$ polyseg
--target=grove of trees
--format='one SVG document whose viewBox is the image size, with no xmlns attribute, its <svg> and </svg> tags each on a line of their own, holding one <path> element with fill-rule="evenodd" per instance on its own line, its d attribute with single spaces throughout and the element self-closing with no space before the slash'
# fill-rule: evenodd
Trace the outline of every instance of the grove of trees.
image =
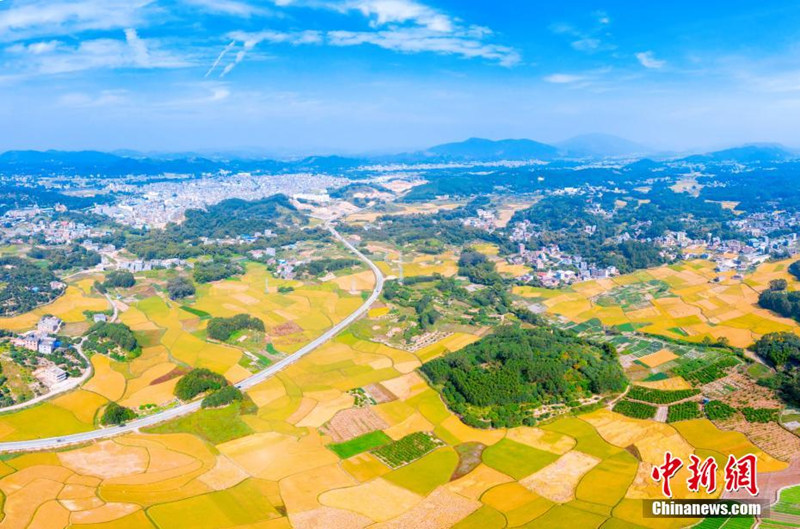
<svg viewBox="0 0 800 529">
<path fill-rule="evenodd" d="M 440 389 L 449 407 L 459 414 L 467 424 L 477 427 L 506 427 L 536 423 L 530 411 L 543 405 L 552 404 L 568 404 L 592 394 L 603 394 L 625 390 L 627 382 L 613 346 L 607 343 L 597 343 L 581 338 L 573 333 L 545 326 L 527 329 L 515 325 L 500 328 L 492 334 L 458 351 L 426 363 L 420 368 L 436 388 Z"/>
</svg>

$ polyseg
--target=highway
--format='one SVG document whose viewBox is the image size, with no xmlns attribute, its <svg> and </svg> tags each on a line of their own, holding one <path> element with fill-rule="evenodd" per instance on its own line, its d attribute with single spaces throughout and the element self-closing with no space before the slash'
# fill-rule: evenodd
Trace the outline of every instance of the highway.
<svg viewBox="0 0 800 529">
<path fill-rule="evenodd" d="M 201 400 L 197 400 L 161 411 L 129 422 L 123 425 L 99 429 L 92 431 L 55 437 L 0 443 L 0 452 L 35 451 L 55 448 L 103 439 L 134 431 L 192 413 L 200 409 Z M 370 267 L 376 279 L 374 288 L 368 299 L 354 312 L 320 336 L 293 354 L 238 383 L 236 387 L 246 390 L 264 381 L 298 361 L 336 336 L 368 311 L 370 306 L 377 300 L 383 290 L 384 278 L 379 268 L 356 248 L 336 231 L 332 224 L 327 226 L 333 236 Z"/>
</svg>

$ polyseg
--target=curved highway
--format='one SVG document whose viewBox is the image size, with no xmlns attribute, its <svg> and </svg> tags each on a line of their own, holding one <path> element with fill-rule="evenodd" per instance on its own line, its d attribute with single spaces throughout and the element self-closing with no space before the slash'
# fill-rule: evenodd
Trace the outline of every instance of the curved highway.
<svg viewBox="0 0 800 529">
<path fill-rule="evenodd" d="M 191 402 L 131 421 L 123 425 L 56 437 L 0 443 L 0 452 L 31 451 L 50 449 L 72 444 L 77 444 L 107 438 L 134 431 L 192 413 L 200 409 L 201 400 L 196 400 Z M 384 278 L 379 268 L 334 229 L 329 223 L 328 228 L 334 237 L 344 245 L 370 268 L 376 279 L 375 287 L 368 299 L 354 312 L 320 336 L 293 354 L 240 382 L 235 386 L 243 390 L 247 390 L 282 371 L 336 336 L 368 311 L 370 306 L 377 300 L 383 290 Z"/>
</svg>

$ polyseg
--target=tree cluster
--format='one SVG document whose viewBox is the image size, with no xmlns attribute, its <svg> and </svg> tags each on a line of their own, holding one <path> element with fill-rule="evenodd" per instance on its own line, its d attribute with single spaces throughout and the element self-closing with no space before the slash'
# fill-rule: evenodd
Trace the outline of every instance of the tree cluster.
<svg viewBox="0 0 800 529">
<path fill-rule="evenodd" d="M 786 290 L 788 285 L 786 279 L 771 280 L 769 288 L 760 293 L 758 300 L 758 304 L 762 307 L 777 313 L 785 317 L 792 318 L 800 321 L 800 291 L 790 291 Z"/>
<path fill-rule="evenodd" d="M 442 393 L 448 405 L 470 425 L 478 427 L 501 427 L 535 423 L 531 410 L 547 404 L 567 404 L 587 395 L 622 391 L 628 385 L 613 346 L 607 343 L 599 344 L 579 337 L 573 333 L 543 326 L 529 329 L 513 326 L 499 328 L 495 333 L 458 351 L 424 364 L 421 370 Z"/>
<path fill-rule="evenodd" d="M 183 276 L 178 276 L 169 280 L 166 287 L 169 297 L 174 300 L 182 299 L 187 297 L 192 296 L 196 293 L 196 289 L 191 280 Z"/>
<path fill-rule="evenodd" d="M 188 401 L 205 392 L 219 390 L 229 385 L 225 377 L 206 368 L 195 368 L 181 378 L 177 383 L 174 390 L 174 394 L 180 399 L 184 401 Z"/>
<path fill-rule="evenodd" d="M 51 288 L 51 283 L 59 281 L 57 277 L 49 270 L 29 260 L 17 257 L 2 257 L 0 261 L 0 315 L 9 316 L 29 311 L 40 305 L 51 302 L 63 292 L 63 287 L 55 289 Z"/>
<path fill-rule="evenodd" d="M 134 286 L 136 281 L 134 276 L 130 271 L 124 270 L 116 270 L 108 273 L 103 283 L 102 283 L 105 288 L 129 288 Z"/>
<path fill-rule="evenodd" d="M 110 402 L 106 407 L 100 421 L 102 425 L 118 425 L 123 424 L 130 420 L 135 419 L 137 416 L 135 412 L 131 409 L 120 405 L 115 402 Z"/>
<path fill-rule="evenodd" d="M 74 245 L 68 248 L 47 248 L 33 247 L 28 254 L 30 258 L 47 260 L 51 270 L 85 269 L 95 266 L 101 262 L 101 256 L 97 252 L 89 250 L 79 245 Z"/>
<path fill-rule="evenodd" d="M 130 360 L 137 357 L 141 354 L 141 349 L 135 336 L 131 329 L 125 323 L 114 323 L 101 321 L 94 324 L 87 332 L 84 347 L 88 352 L 98 353 L 108 355 L 119 361 Z"/>
<path fill-rule="evenodd" d="M 263 321 L 257 318 L 249 316 L 248 314 L 239 314 L 229 318 L 213 318 L 208 322 L 207 329 L 207 334 L 210 338 L 221 341 L 226 341 L 236 332 L 241 330 L 248 329 L 264 332 L 265 328 Z"/>
<path fill-rule="evenodd" d="M 759 356 L 775 367 L 777 375 L 759 382 L 775 388 L 784 399 L 795 405 L 800 405 L 800 337 L 792 333 L 786 332 L 765 334 L 751 347 Z"/>
<path fill-rule="evenodd" d="M 200 283 L 207 283 L 232 277 L 232 276 L 244 273 L 244 266 L 226 259 L 214 259 L 210 261 L 201 261 L 196 263 L 193 273 L 194 280 Z"/>
</svg>

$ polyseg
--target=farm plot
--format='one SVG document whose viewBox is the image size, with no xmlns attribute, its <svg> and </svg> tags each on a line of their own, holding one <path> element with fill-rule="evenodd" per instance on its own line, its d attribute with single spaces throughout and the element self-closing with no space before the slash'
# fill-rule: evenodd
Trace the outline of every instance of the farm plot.
<svg viewBox="0 0 800 529">
<path fill-rule="evenodd" d="M 746 347 L 765 333 L 798 329 L 797 323 L 775 315 L 757 306 L 758 293 L 768 286 L 769 278 L 788 278 L 786 271 L 777 271 L 776 263 L 766 263 L 745 276 L 744 282 L 727 278 L 720 283 L 711 282 L 716 276 L 713 263 L 705 261 L 692 261 L 678 265 L 665 266 L 615 278 L 610 281 L 595 281 L 573 285 L 569 290 L 549 291 L 522 286 L 514 290 L 515 295 L 541 302 L 549 312 L 579 324 L 596 318 L 606 325 L 615 326 L 622 332 L 638 331 L 673 339 L 683 339 L 698 343 L 706 339 L 713 341 L 724 339 L 734 346 Z"/>
</svg>

